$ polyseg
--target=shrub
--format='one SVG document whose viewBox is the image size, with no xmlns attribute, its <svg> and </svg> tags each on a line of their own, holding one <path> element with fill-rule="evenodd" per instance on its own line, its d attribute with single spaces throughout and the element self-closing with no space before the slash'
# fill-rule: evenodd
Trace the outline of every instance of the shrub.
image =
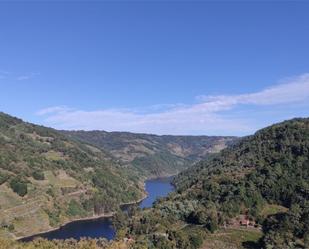
<svg viewBox="0 0 309 249">
<path fill-rule="evenodd" d="M 85 215 L 85 211 L 82 206 L 81 204 L 74 200 L 71 200 L 68 207 L 67 214 L 70 216 L 81 216 Z"/>
<path fill-rule="evenodd" d="M 41 171 L 34 171 L 32 174 L 33 178 L 36 180 L 44 180 L 45 178 L 44 173 Z"/>
<path fill-rule="evenodd" d="M 17 177 L 13 178 L 10 182 L 10 186 L 14 192 L 15 192 L 19 195 L 23 197 L 24 196 L 27 194 L 27 183 L 24 181 L 19 177 Z"/>
</svg>

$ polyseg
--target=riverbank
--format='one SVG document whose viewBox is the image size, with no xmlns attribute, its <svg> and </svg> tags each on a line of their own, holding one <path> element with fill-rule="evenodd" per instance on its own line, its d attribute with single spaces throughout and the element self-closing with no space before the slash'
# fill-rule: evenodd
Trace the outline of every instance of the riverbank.
<svg viewBox="0 0 309 249">
<path fill-rule="evenodd" d="M 111 239 L 115 236 L 115 231 L 112 227 L 112 223 L 111 219 L 115 214 L 115 212 L 111 212 L 105 214 L 88 216 L 69 220 L 56 227 L 28 236 L 19 237 L 15 237 L 16 240 L 25 241 L 25 242 L 30 241 L 36 237 L 40 236 L 44 238 L 51 239 L 59 239 L 74 238 L 78 239 L 82 237 L 89 237 L 94 238 L 103 237 Z M 136 200 L 130 202 L 122 203 L 119 206 L 120 209 L 124 211 L 131 205 L 138 204 L 141 208 L 147 207 L 151 207 L 153 202 L 157 197 L 166 196 L 168 192 L 172 191 L 170 187 L 171 185 L 171 176 L 163 177 L 148 179 L 142 182 L 144 191 L 142 193 L 140 198 Z M 75 232 L 79 229 L 78 233 Z"/>
<path fill-rule="evenodd" d="M 56 227 L 52 227 L 51 229 L 45 230 L 35 234 L 27 236 L 21 236 L 19 237 L 15 236 L 14 239 L 20 241 L 27 240 L 29 237 L 29 239 L 35 237 L 51 232 L 55 231 L 62 228 L 63 227 L 72 223 L 80 221 L 87 221 L 100 219 L 105 218 L 111 218 L 115 215 L 116 211 L 108 213 L 97 215 L 83 217 L 79 218 L 75 218 L 67 221 L 63 223 Z M 123 206 L 127 206 L 141 203 L 142 201 L 148 197 L 148 194 L 145 188 L 145 181 L 144 184 L 144 192 L 142 197 L 135 201 L 133 201 L 125 203 L 121 203 L 118 208 L 122 208 Z"/>
<path fill-rule="evenodd" d="M 147 180 L 144 181 L 154 180 L 161 179 L 165 179 L 177 176 L 180 172 L 177 172 L 179 173 L 161 175 L 161 176 L 159 175 L 151 176 L 145 179 Z"/>
<path fill-rule="evenodd" d="M 79 218 L 74 219 L 67 221 L 56 227 L 54 227 L 50 229 L 33 234 L 33 235 L 16 237 L 13 239 L 20 241 L 26 240 L 27 238 L 31 238 L 45 234 L 51 232 L 55 231 L 71 223 L 77 222 L 80 221 L 95 220 L 105 218 L 112 218 L 115 214 L 115 212 L 111 212 L 107 214 L 96 215 L 94 216 L 90 216 Z"/>
</svg>

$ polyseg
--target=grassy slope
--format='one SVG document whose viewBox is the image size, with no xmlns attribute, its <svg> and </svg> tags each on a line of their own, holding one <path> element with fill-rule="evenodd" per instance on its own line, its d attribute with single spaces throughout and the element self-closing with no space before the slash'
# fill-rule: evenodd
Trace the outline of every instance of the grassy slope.
<svg viewBox="0 0 309 249">
<path fill-rule="evenodd" d="M 260 231 L 241 229 L 222 229 L 213 234 L 207 234 L 204 238 L 204 242 L 201 248 L 204 249 L 219 249 L 217 248 L 223 249 L 227 248 L 232 249 L 258 249 L 258 247 L 255 247 L 255 243 L 262 237 L 262 232 Z"/>
<path fill-rule="evenodd" d="M 70 139 L 55 130 L 23 122 L 23 121 L 0 112 L 0 224 L 0 236 L 5 237 L 30 235 L 50 228 L 72 219 L 87 216 L 91 216 L 95 213 L 107 213 L 114 210 L 122 202 L 134 201 L 142 196 L 142 186 L 135 175 L 116 165 L 104 151 L 91 147 Z M 25 183 L 27 194 L 22 196 L 13 191 L 10 183 L 15 179 Z M 95 205 L 105 205 L 102 209 L 93 210 Z M 43 179 L 33 179 L 38 171 Z"/>
</svg>

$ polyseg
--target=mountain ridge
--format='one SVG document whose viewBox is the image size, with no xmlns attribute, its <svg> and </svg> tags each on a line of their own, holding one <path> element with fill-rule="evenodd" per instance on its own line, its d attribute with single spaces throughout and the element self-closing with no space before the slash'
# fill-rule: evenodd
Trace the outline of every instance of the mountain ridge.
<svg viewBox="0 0 309 249">
<path fill-rule="evenodd" d="M 184 136 L 162 135 L 139 133 L 123 132 L 89 131 L 83 131 L 60 131 L 70 137 L 86 143 L 94 145 L 104 150 L 122 165 L 126 166 L 130 165 L 147 176 L 154 177 L 175 174 L 188 167 L 197 161 L 207 157 L 211 154 L 216 153 L 227 146 L 235 142 L 240 138 L 229 136 Z"/>
</svg>

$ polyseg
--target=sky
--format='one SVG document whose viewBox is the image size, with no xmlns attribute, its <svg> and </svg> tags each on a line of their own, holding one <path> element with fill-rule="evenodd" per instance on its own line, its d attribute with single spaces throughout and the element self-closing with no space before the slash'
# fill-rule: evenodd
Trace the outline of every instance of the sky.
<svg viewBox="0 0 309 249">
<path fill-rule="evenodd" d="M 241 136 L 251 134 L 257 130 L 273 123 L 296 117 L 309 117 L 309 2 L 303 1 L 162 1 L 82 1 L 26 1 L 0 1 L 0 111 L 19 117 L 27 121 L 59 129 L 73 129 L 119 131 L 146 133 L 184 135 L 234 135 Z"/>
</svg>

